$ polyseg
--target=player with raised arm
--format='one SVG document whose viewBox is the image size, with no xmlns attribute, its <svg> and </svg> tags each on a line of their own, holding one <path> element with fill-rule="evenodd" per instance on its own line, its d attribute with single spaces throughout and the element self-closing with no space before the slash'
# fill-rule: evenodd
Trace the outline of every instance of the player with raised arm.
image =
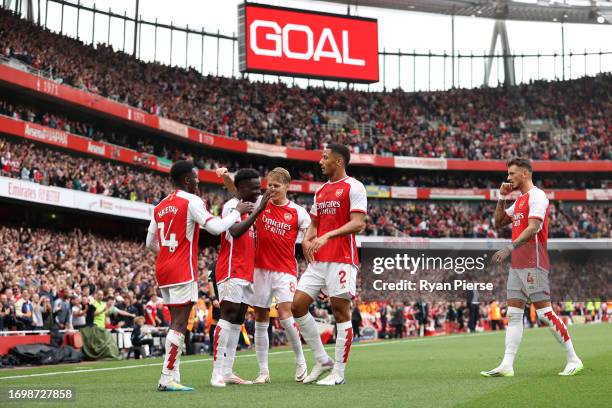
<svg viewBox="0 0 612 408">
<path fill-rule="evenodd" d="M 310 217 L 306 209 L 287 199 L 287 193 L 291 179 L 290 173 L 284 168 L 276 167 L 266 175 L 267 189 L 270 193 L 270 200 L 256 221 L 257 241 L 255 256 L 254 289 L 253 305 L 255 312 L 255 348 L 259 366 L 259 376 L 254 380 L 254 384 L 270 383 L 268 360 L 269 343 L 268 328 L 270 321 L 269 315 L 273 297 L 277 299 L 277 305 L 280 321 L 295 354 L 296 371 L 294 379 L 299 383 L 307 376 L 307 368 L 303 352 L 299 333 L 291 312 L 291 304 L 297 285 L 297 263 L 295 255 L 295 246 L 299 234 L 304 233 L 310 224 Z M 219 169 L 217 174 L 224 178 L 224 183 L 231 192 L 234 188 L 227 169 Z"/>
<path fill-rule="evenodd" d="M 523 314 L 526 302 L 530 300 L 536 308 L 537 317 L 550 328 L 555 337 L 564 348 L 567 356 L 566 368 L 558 374 L 569 377 L 583 370 L 583 364 L 576 354 L 566 326 L 552 308 L 551 304 L 549 278 L 549 259 L 547 250 L 548 228 L 548 212 L 549 202 L 544 191 L 533 185 L 532 178 L 532 168 L 529 160 L 521 158 L 512 158 L 508 163 L 508 180 L 500 186 L 500 196 L 495 213 L 495 224 L 498 229 L 512 223 L 512 243 L 494 254 L 491 262 L 501 264 L 508 256 L 512 255 L 507 285 L 508 323 L 505 339 L 505 353 L 502 363 L 497 367 L 489 371 L 482 371 L 481 375 L 488 377 L 510 377 L 514 375 L 513 362 L 521 341 L 523 332 Z M 517 189 L 521 194 L 511 206 L 506 208 L 506 195 Z"/>
<path fill-rule="evenodd" d="M 253 225 L 266 206 L 271 195 L 267 191 L 261 198 L 261 182 L 258 171 L 251 169 L 241 169 L 235 176 L 236 196 L 225 203 L 222 213 L 223 217 L 234 211 L 241 201 L 255 203 L 256 210 L 249 215 L 242 215 L 221 237 L 221 247 L 215 271 L 221 307 L 221 318 L 218 322 L 214 335 L 213 371 L 211 378 L 211 385 L 215 387 L 224 387 L 228 384 L 252 384 L 233 374 L 233 365 L 238 342 L 247 309 L 252 302 L 253 290 L 252 286 L 254 270 L 255 246 L 255 233 Z"/>
<path fill-rule="evenodd" d="M 362 183 L 346 175 L 346 169 L 350 160 L 350 150 L 344 145 L 332 143 L 323 152 L 320 162 L 323 174 L 330 180 L 316 191 L 311 212 L 312 221 L 306 232 L 302 246 L 309 265 L 299 281 L 292 305 L 292 313 L 305 340 L 314 352 L 316 363 L 310 374 L 304 379 L 303 383 L 313 383 L 325 372 L 333 369 L 330 375 L 316 383 L 331 386 L 344 384 L 345 369 L 353 338 L 350 303 L 351 298 L 355 296 L 358 267 L 359 263 L 355 235 L 365 229 L 365 218 L 367 210 L 367 197 L 365 188 Z M 330 298 L 337 329 L 335 349 L 335 362 L 325 353 L 315 320 L 309 312 L 309 306 L 323 290 Z"/>
<path fill-rule="evenodd" d="M 161 291 L 163 300 L 170 310 L 171 322 L 165 344 L 165 355 L 160 379 L 158 385 L 158 391 L 191 391 L 192 388 L 181 385 L 179 368 L 180 356 L 185 347 L 185 335 L 190 312 L 198 297 L 197 267 L 199 230 L 201 226 L 212 234 L 218 235 L 230 228 L 244 214 L 252 210 L 252 203 L 241 203 L 235 206 L 235 211 L 229 212 L 223 218 L 215 217 L 206 210 L 204 203 L 198 195 L 198 173 L 192 162 L 186 161 L 177 161 L 171 168 L 170 174 L 176 190 L 163 199 L 154 209 L 146 240 L 146 246 L 157 254 L 155 278 Z"/>
</svg>

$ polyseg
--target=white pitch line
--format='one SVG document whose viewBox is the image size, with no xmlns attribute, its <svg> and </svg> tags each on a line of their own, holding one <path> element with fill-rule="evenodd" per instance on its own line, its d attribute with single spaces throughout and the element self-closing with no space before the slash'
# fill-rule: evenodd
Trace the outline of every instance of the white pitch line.
<svg viewBox="0 0 612 408">
<path fill-rule="evenodd" d="M 162 366 L 163 363 L 154 363 L 114 367 L 98 368 L 86 369 L 76 368 L 72 371 L 63 371 L 55 372 L 20 375 L 0 377 L 0 381 L 3 380 L 27 378 L 71 374 L 79 374 L 93 372 L 112 371 L 136 368 Z M 442 340 L 446 340 L 468 337 L 474 337 L 493 334 L 497 332 L 492 331 L 481 333 L 430 337 L 392 341 L 385 341 L 361 344 L 353 344 L 352 347 L 357 348 L 362 348 L 374 346 L 391 345 L 395 345 L 401 343 L 413 343 L 425 341 Z M 197 359 L 181 361 L 181 365 L 196 363 L 213 361 L 212 357 L 203 359 Z M 286 350 L 269 353 L 269 356 L 293 353 L 293 350 Z M 248 358 L 255 357 L 255 354 L 250 354 L 246 355 L 237 355 L 236 358 Z M 333 348 L 333 346 L 327 346 L 326 348 Z"/>
</svg>

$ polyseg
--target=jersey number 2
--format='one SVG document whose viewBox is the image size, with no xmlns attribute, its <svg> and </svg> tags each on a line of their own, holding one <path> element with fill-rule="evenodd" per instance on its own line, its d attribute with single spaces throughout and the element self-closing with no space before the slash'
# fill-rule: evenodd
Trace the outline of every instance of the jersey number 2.
<svg viewBox="0 0 612 408">
<path fill-rule="evenodd" d="M 174 233 L 170 233 L 168 241 L 166 238 L 166 234 L 164 230 L 165 228 L 165 224 L 164 222 L 160 222 L 157 224 L 160 231 L 161 245 L 161 246 L 166 247 L 168 247 L 169 252 L 173 253 L 176 249 L 178 245 L 178 241 L 176 239 L 176 234 Z M 170 223 L 170 227 L 171 225 L 173 223 Z"/>
</svg>

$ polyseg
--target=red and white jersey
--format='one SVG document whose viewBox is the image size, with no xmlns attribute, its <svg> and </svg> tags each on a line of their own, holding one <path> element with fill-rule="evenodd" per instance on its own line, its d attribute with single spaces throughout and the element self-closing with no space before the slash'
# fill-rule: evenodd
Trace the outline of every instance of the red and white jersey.
<svg viewBox="0 0 612 408">
<path fill-rule="evenodd" d="M 527 227 L 529 218 L 536 218 L 543 221 L 538 232 L 530 241 L 512 252 L 512 268 L 518 269 L 529 268 L 540 268 L 545 270 L 549 270 L 549 259 L 547 250 L 548 228 L 548 216 L 549 202 L 544 191 L 536 187 L 534 187 L 524 194 L 521 194 L 513 204 L 506 210 L 506 214 L 512 218 L 512 241 L 516 240 Z"/>
<path fill-rule="evenodd" d="M 312 216 L 318 219 L 317 238 L 328 232 L 339 228 L 350 221 L 350 214 L 354 212 L 367 213 L 367 195 L 366 190 L 362 183 L 348 176 L 338 181 L 325 183 L 315 192 L 314 203 L 311 209 Z M 331 262 L 352 264 L 358 266 L 359 262 L 356 243 L 354 234 L 330 239 L 314 256 L 315 261 L 324 262 Z"/>
<path fill-rule="evenodd" d="M 159 287 L 165 287 L 188 283 L 197 280 L 199 224 L 203 227 L 214 216 L 207 211 L 201 198 L 181 190 L 176 190 L 160 202 L 154 209 L 153 217 L 149 226 L 148 231 L 157 237 L 159 245 L 156 264 L 156 279 Z"/>
<path fill-rule="evenodd" d="M 221 283 L 230 278 L 238 278 L 253 282 L 255 251 L 255 241 L 256 235 L 253 225 L 247 231 L 238 238 L 233 237 L 228 230 L 221 235 L 221 246 L 215 270 L 215 275 L 217 284 Z M 238 204 L 241 200 L 234 198 L 226 202 L 222 211 L 222 217 L 227 216 Z M 244 214 L 235 223 L 239 223 L 248 218 L 249 214 Z"/>
<path fill-rule="evenodd" d="M 284 205 L 277 205 L 269 201 L 265 209 L 259 216 L 256 223 L 257 240 L 256 244 L 255 267 L 263 269 L 278 272 L 288 273 L 297 276 L 297 262 L 295 256 L 295 244 L 299 234 L 307 229 L 311 221 L 308 212 L 302 207 L 291 201 Z"/>
</svg>

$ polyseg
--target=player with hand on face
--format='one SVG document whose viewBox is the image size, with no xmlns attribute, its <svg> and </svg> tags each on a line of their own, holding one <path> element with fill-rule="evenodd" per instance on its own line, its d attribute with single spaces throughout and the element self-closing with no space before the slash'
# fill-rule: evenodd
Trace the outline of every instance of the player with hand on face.
<svg viewBox="0 0 612 408">
<path fill-rule="evenodd" d="M 158 387 L 158 391 L 191 391 L 192 388 L 181 385 L 179 368 L 180 356 L 185 347 L 185 336 L 189 315 L 193 305 L 198 299 L 198 242 L 200 226 L 215 235 L 219 235 L 235 224 L 241 216 L 252 210 L 253 205 L 249 203 L 240 203 L 234 207 L 233 211 L 225 213 L 223 218 L 216 217 L 207 211 L 203 201 L 199 196 L 197 171 L 193 163 L 188 161 L 178 161 L 172 165 L 170 174 L 176 190 L 163 199 L 154 209 L 146 240 L 146 246 L 157 254 L 155 278 L 161 291 L 163 300 L 170 310 L 171 324 L 165 343 L 165 356 Z"/>
<path fill-rule="evenodd" d="M 503 360 L 499 366 L 491 370 L 480 372 L 484 377 L 510 377 L 514 375 L 513 363 L 521 341 L 523 332 L 523 315 L 526 302 L 531 301 L 535 307 L 538 318 L 549 327 L 557 340 L 563 347 L 566 352 L 567 362 L 565 369 L 558 374 L 562 376 L 571 376 L 583 370 L 583 364 L 576 354 L 566 326 L 552 308 L 550 295 L 549 274 L 550 263 L 547 250 L 548 228 L 548 214 L 549 202 L 544 191 L 534 186 L 532 179 L 532 168 L 529 159 L 513 158 L 508 163 L 508 180 L 500 186 L 500 196 L 495 213 L 495 224 L 498 229 L 512 223 L 512 243 L 495 253 L 492 259 L 493 263 L 500 264 L 511 255 L 511 263 L 507 283 L 508 325 L 506 329 L 505 352 Z M 516 190 L 520 191 L 520 195 L 510 207 L 506 208 L 506 195 Z"/>
<path fill-rule="evenodd" d="M 266 206 L 270 197 L 270 192 L 261 195 L 261 182 L 258 171 L 252 169 L 241 169 L 235 176 L 236 197 L 225 203 L 222 212 L 223 217 L 231 213 L 242 202 L 255 203 L 255 210 L 249 216 L 245 214 L 232 225 L 221 237 L 221 247 L 215 271 L 221 307 L 221 318 L 218 322 L 214 335 L 213 370 L 210 384 L 216 387 L 224 387 L 228 384 L 252 384 L 233 374 L 233 366 L 237 345 L 248 306 L 252 304 L 255 249 L 255 233 L 253 225 Z"/>
</svg>

